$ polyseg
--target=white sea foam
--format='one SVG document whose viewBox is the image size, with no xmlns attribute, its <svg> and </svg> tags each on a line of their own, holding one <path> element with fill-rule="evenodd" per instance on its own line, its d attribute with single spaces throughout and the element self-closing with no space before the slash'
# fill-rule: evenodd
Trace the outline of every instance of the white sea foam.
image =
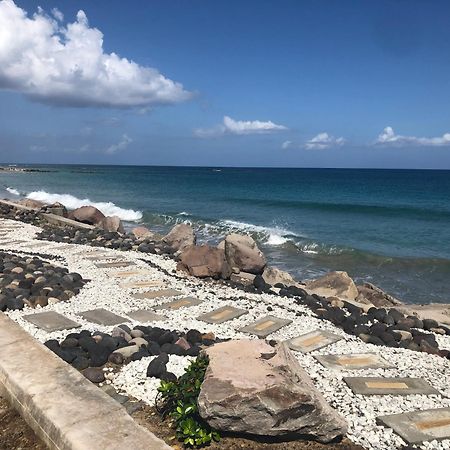
<svg viewBox="0 0 450 450">
<path fill-rule="evenodd" d="M 258 233 L 262 234 L 265 238 L 265 242 L 267 245 L 276 246 L 282 245 L 291 240 L 286 236 L 294 237 L 298 237 L 296 234 L 288 230 L 278 227 L 268 227 L 256 225 L 248 223 L 230 220 L 225 220 L 220 223 L 234 231 L 242 231 L 248 233 Z"/>
<path fill-rule="evenodd" d="M 7 191 L 12 194 L 15 195 L 19 196 L 20 194 L 21 193 L 17 190 L 13 188 L 7 187 L 6 186 L 6 191 Z"/>
<path fill-rule="evenodd" d="M 69 209 L 75 209 L 87 205 L 91 205 L 99 209 L 104 214 L 108 216 L 118 216 L 121 220 L 128 221 L 137 221 L 142 219 L 142 212 L 129 209 L 121 208 L 111 202 L 94 202 L 89 199 L 80 199 L 70 194 L 54 194 L 43 191 L 35 191 L 28 194 L 26 197 L 30 199 L 41 201 L 47 203 L 52 203 L 59 202 L 66 206 Z"/>
</svg>

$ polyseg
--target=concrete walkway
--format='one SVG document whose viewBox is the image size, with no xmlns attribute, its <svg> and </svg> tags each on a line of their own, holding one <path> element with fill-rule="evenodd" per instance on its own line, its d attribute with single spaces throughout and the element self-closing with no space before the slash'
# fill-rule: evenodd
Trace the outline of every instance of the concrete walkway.
<svg viewBox="0 0 450 450">
<path fill-rule="evenodd" d="M 0 312 L 0 394 L 16 408 L 35 432 L 51 449 L 66 450 L 130 450 L 168 450 L 172 448 L 151 433 L 136 423 L 127 413 L 123 407 L 112 399 L 100 389 L 89 382 L 84 376 L 60 359 L 4 314 Z"/>
</svg>

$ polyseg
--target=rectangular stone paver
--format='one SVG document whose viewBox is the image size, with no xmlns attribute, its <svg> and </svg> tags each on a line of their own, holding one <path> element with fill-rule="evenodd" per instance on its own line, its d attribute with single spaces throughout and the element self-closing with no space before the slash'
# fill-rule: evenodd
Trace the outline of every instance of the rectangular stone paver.
<svg viewBox="0 0 450 450">
<path fill-rule="evenodd" d="M 197 319 L 211 324 L 216 324 L 225 322 L 241 316 L 248 313 L 248 311 L 228 305 L 223 307 L 222 307 L 205 314 L 200 315 Z"/>
<path fill-rule="evenodd" d="M 98 261 L 117 260 L 123 260 L 123 256 L 119 256 L 104 254 L 98 254 L 100 255 L 86 256 L 83 258 L 90 261 Z"/>
<path fill-rule="evenodd" d="M 50 244 L 47 242 L 37 242 L 39 243 L 35 243 L 27 244 L 27 247 L 31 248 L 44 246 L 48 246 Z"/>
<path fill-rule="evenodd" d="M 289 324 L 293 321 L 288 319 L 283 319 L 273 316 L 269 315 L 260 319 L 255 322 L 241 328 L 238 331 L 254 334 L 258 336 L 263 338 Z"/>
<path fill-rule="evenodd" d="M 172 289 L 167 289 L 153 291 L 149 291 L 141 293 L 136 293 L 130 295 L 133 297 L 139 299 L 154 299 L 162 297 L 173 297 L 183 295 L 183 293 L 179 291 Z"/>
<path fill-rule="evenodd" d="M 424 441 L 450 439 L 450 408 L 440 408 L 383 416 L 377 418 L 377 422 L 383 425 L 391 428 L 409 444 L 417 444 Z"/>
<path fill-rule="evenodd" d="M 106 326 L 116 325 L 128 321 L 128 319 L 115 314 L 103 308 L 99 308 L 93 310 L 85 311 L 79 314 L 80 316 L 89 321 L 95 323 Z"/>
<path fill-rule="evenodd" d="M 429 383 L 422 379 L 418 378 L 408 378 L 392 377 L 388 378 L 376 377 L 344 377 L 344 380 L 350 388 L 355 394 L 372 395 L 400 395 L 423 394 L 427 395 L 438 394 L 440 393 L 432 387 Z"/>
<path fill-rule="evenodd" d="M 114 278 L 118 278 L 120 279 L 133 277 L 141 275 L 150 275 L 150 272 L 145 270 L 131 270 L 127 271 L 119 271 L 111 274 Z"/>
<path fill-rule="evenodd" d="M 141 280 L 143 281 L 139 281 L 124 283 L 120 283 L 119 287 L 126 289 L 137 289 L 155 287 L 160 287 L 163 285 L 162 281 L 158 280 Z"/>
<path fill-rule="evenodd" d="M 333 369 L 344 369 L 348 370 L 365 369 L 388 368 L 393 366 L 380 356 L 374 353 L 369 353 L 365 354 L 346 354 L 340 355 L 336 354 L 324 355 L 316 355 L 315 358 L 325 367 Z"/>
<path fill-rule="evenodd" d="M 80 327 L 81 325 L 62 315 L 53 311 L 49 311 L 47 312 L 37 313 L 23 316 L 23 318 L 36 326 L 41 329 L 48 332 L 59 331 L 74 328 Z"/>
<path fill-rule="evenodd" d="M 202 300 L 191 297 L 187 297 L 169 302 L 162 305 L 160 305 L 154 308 L 156 310 L 165 310 L 163 309 L 176 310 L 184 307 L 188 307 L 197 305 L 203 302 L 202 301 Z"/>
<path fill-rule="evenodd" d="M 342 339 L 342 337 L 338 335 L 328 331 L 324 330 L 316 330 L 311 332 L 297 337 L 289 340 L 287 342 L 288 345 L 292 350 L 301 352 L 306 353 L 322 348 L 330 344 L 338 341 Z"/>
<path fill-rule="evenodd" d="M 135 262 L 131 261 L 116 261 L 118 262 L 113 262 L 97 263 L 95 264 L 97 268 L 115 268 L 126 267 L 130 266 L 135 265 Z"/>
<path fill-rule="evenodd" d="M 155 313 L 151 311 L 143 309 L 140 310 L 134 311 L 127 313 L 128 316 L 135 320 L 143 323 L 164 320 L 167 318 L 163 316 Z"/>
</svg>

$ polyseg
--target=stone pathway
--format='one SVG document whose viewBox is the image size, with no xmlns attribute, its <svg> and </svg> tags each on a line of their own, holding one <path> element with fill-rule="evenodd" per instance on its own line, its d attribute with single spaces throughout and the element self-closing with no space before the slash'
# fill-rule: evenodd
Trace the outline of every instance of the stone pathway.
<svg viewBox="0 0 450 450">
<path fill-rule="evenodd" d="M 287 342 L 297 358 L 332 405 L 348 418 L 350 426 L 349 438 L 374 450 L 400 447 L 402 440 L 386 433 L 386 427 L 391 428 L 408 444 L 437 439 L 450 440 L 450 389 L 440 382 L 438 367 L 446 362 L 436 356 L 366 344 L 329 324 L 316 318 L 306 307 L 290 304 L 286 307 L 286 300 L 268 295 L 245 294 L 228 288 L 173 278 L 145 265 L 141 260 L 146 258 L 154 264 L 162 264 L 170 272 L 172 262 L 163 262 L 157 256 L 94 249 L 73 245 L 52 243 L 46 250 L 60 252 L 75 269 L 93 281 L 93 287 L 87 286 L 67 304 L 54 305 L 54 311 L 24 315 L 19 312 L 12 312 L 11 316 L 20 323 L 24 320 L 32 323 L 48 334 L 38 334 L 39 339 L 46 340 L 56 333 L 80 326 L 75 320 L 78 314 L 90 324 L 89 329 L 110 332 L 112 326 L 131 321 L 163 327 L 182 328 L 186 326 L 216 333 L 220 337 L 243 337 L 242 333 L 264 338 Z M 416 376 L 415 365 L 429 363 L 420 378 Z M 56 314 L 57 319 L 36 321 L 41 314 Z M 25 243 L 18 233 L 4 238 Z M 150 309 L 142 308 L 142 300 L 152 300 Z M 90 299 L 95 309 L 89 310 L 85 306 Z M 108 262 L 92 264 L 96 257 Z M 273 311 L 273 315 L 264 315 L 264 311 Z M 364 426 L 372 430 L 365 435 Z M 5 244 L 3 236 L 0 236 L 0 244 Z M 296 310 L 302 314 L 300 318 L 295 315 Z M 124 270 L 109 272 L 115 268 Z M 413 411 L 420 408 L 424 411 Z"/>
</svg>

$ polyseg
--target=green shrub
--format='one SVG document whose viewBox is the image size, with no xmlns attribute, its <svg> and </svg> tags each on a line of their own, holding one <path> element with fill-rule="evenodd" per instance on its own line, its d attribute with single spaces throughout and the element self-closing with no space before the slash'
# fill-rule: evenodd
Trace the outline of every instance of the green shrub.
<svg viewBox="0 0 450 450">
<path fill-rule="evenodd" d="M 199 415 L 197 401 L 208 364 L 208 359 L 205 357 L 199 357 L 193 361 L 182 376 L 176 381 L 162 381 L 158 389 L 158 394 L 156 400 L 156 407 L 158 411 L 164 418 L 169 417 L 174 420 L 176 431 L 176 437 L 187 446 L 192 447 L 199 447 L 210 444 L 213 441 L 217 441 L 221 438 L 217 431 L 213 430 Z"/>
</svg>

